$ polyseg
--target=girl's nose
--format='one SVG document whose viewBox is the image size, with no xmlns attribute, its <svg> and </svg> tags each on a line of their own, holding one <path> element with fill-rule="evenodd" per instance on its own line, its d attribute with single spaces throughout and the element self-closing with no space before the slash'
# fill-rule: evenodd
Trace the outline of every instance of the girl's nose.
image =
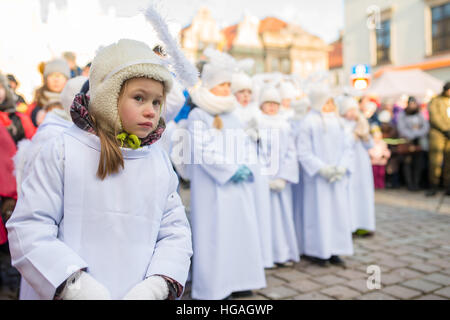
<svg viewBox="0 0 450 320">
<path fill-rule="evenodd" d="M 145 108 L 143 113 L 144 117 L 151 118 L 153 118 L 155 115 L 156 114 L 155 111 L 152 106 Z"/>
</svg>

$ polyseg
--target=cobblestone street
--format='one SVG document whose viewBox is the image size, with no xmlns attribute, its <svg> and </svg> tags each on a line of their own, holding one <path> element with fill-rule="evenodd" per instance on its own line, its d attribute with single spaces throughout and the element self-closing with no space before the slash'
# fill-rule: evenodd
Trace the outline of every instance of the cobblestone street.
<svg viewBox="0 0 450 320">
<path fill-rule="evenodd" d="M 388 190 L 376 192 L 376 207 L 377 229 L 374 238 L 354 238 L 355 255 L 351 257 L 344 257 L 347 265 L 346 269 L 334 266 L 323 268 L 302 260 L 293 267 L 266 270 L 267 288 L 256 291 L 254 295 L 245 299 L 285 299 L 308 300 L 351 299 L 386 300 L 405 299 L 450 299 L 450 197 L 445 197 L 441 194 L 432 198 L 426 198 L 422 193 L 410 193 L 405 191 Z M 371 265 L 378 265 L 381 270 L 381 288 L 369 290 L 367 286 L 369 275 L 366 268 Z M 189 293 L 185 292 L 185 299 L 189 299 Z"/>
<path fill-rule="evenodd" d="M 266 271 L 268 288 L 256 291 L 254 295 L 246 299 L 291 299 L 300 300 L 311 299 L 315 300 L 332 299 L 391 299 L 450 299 L 450 197 L 445 197 L 441 194 L 433 198 L 425 198 L 422 193 L 410 193 L 405 191 L 390 190 L 386 191 L 377 191 L 376 198 L 377 232 L 373 238 L 354 238 L 355 255 L 351 257 L 344 257 L 348 268 L 332 266 L 324 268 L 316 266 L 304 260 L 292 267 L 278 268 Z M 15 299 L 14 269 L 6 267 L 7 261 L 3 254 L 1 273 L 3 281 L 0 293 L 0 299 Z M 367 280 L 371 274 L 366 273 L 369 265 L 377 265 L 381 270 L 381 289 L 368 290 Z M 190 299 L 189 282 L 183 299 Z M 185 189 L 181 191 L 184 200 L 188 194 Z M 185 200 L 186 206 L 190 204 Z"/>
</svg>

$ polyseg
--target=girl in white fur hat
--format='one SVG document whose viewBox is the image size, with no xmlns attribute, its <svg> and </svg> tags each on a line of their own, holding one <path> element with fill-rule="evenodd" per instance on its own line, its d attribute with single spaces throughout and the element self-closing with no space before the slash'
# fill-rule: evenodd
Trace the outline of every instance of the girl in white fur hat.
<svg viewBox="0 0 450 320">
<path fill-rule="evenodd" d="M 296 159 L 296 155 L 295 146 L 289 122 L 283 115 L 279 114 L 281 99 L 278 90 L 274 87 L 264 87 L 259 102 L 262 113 L 258 120 L 258 129 L 260 133 L 260 150 L 259 154 L 263 161 L 269 179 L 271 212 L 271 230 L 272 236 L 273 258 L 274 262 L 279 265 L 290 264 L 299 261 L 299 253 L 294 225 L 292 201 L 293 203 L 291 184 L 298 183 L 298 163 Z"/>
<path fill-rule="evenodd" d="M 368 122 L 364 115 L 360 113 L 358 104 L 354 98 L 350 96 L 342 96 L 336 99 L 340 114 L 343 118 L 345 128 L 353 139 L 354 158 L 353 165 L 354 163 L 353 173 L 350 177 L 350 193 L 357 196 L 353 197 L 351 202 L 352 232 L 362 231 L 366 235 L 371 235 L 375 230 L 374 182 L 373 175 L 369 151 L 374 145 L 370 132 L 370 127 Z"/>
<path fill-rule="evenodd" d="M 20 299 L 164 299 L 180 297 L 187 277 L 192 253 L 190 228 L 177 190 L 178 180 L 166 153 L 156 143 L 164 130 L 164 120 L 160 117 L 166 96 L 172 85 L 172 76 L 162 60 L 145 44 L 138 41 L 123 39 L 100 50 L 93 61 L 90 76 L 90 97 L 82 94 L 76 96 L 71 111 L 74 125 L 42 149 L 34 163 L 31 173 L 22 185 L 23 195 L 7 225 L 13 265 L 19 270 L 24 280 Z"/>
<path fill-rule="evenodd" d="M 300 128 L 297 143 L 298 158 L 304 171 L 303 178 L 304 195 L 303 200 L 303 220 L 301 233 L 303 233 L 303 253 L 311 260 L 325 267 L 329 262 L 335 264 L 343 264 L 343 260 L 338 255 L 353 255 L 351 228 L 351 222 L 348 187 L 349 177 L 353 168 L 352 164 L 353 154 L 350 136 L 345 133 L 341 120 L 337 114 L 330 91 L 327 87 L 316 85 L 311 90 L 309 94 L 311 109 L 305 117 Z"/>
<path fill-rule="evenodd" d="M 192 299 L 224 299 L 233 294 L 250 294 L 250 290 L 264 288 L 266 285 L 257 218 L 253 197 L 252 183 L 254 176 L 248 166 L 245 147 L 247 136 L 243 130 L 241 122 L 234 112 L 238 103 L 230 91 L 231 73 L 224 63 L 227 57 L 219 55 L 220 61 L 213 59 L 202 68 L 202 85 L 191 92 L 192 101 L 196 106 L 190 113 L 188 119 L 188 127 L 191 137 L 192 163 L 189 174 L 191 181 L 191 217 L 194 252 L 192 266 Z"/>
</svg>

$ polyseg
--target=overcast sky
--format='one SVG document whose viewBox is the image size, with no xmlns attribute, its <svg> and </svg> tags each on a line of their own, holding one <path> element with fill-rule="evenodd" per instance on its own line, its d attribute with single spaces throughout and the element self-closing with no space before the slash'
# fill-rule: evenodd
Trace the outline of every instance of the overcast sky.
<svg viewBox="0 0 450 320">
<path fill-rule="evenodd" d="M 210 8 L 213 16 L 222 28 L 240 21 L 245 13 L 253 15 L 261 19 L 271 15 L 282 19 L 286 21 L 298 24 L 311 33 L 319 36 L 327 42 L 331 42 L 338 38 L 339 30 L 343 28 L 343 24 L 344 0 L 229 0 L 165 0 L 159 1 L 163 11 L 167 12 L 168 18 L 177 22 L 183 27 L 189 24 L 197 11 L 202 6 L 206 6 Z M 101 5 L 106 10 L 111 7 L 115 7 L 116 13 L 120 16 L 130 16 L 138 14 L 140 8 L 145 8 L 150 0 L 99 0 Z M 58 6 L 63 6 L 68 0 L 40 0 L 43 5 L 44 11 L 49 2 L 56 2 Z"/>
</svg>

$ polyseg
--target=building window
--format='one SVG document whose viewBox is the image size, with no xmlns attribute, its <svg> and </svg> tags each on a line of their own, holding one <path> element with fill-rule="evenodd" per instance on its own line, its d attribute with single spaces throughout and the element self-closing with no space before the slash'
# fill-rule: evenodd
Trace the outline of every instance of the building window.
<svg viewBox="0 0 450 320">
<path fill-rule="evenodd" d="M 434 7 L 431 9 L 432 19 L 432 49 L 433 53 L 445 51 L 450 50 L 450 3 L 448 3 L 443 5 Z"/>
<path fill-rule="evenodd" d="M 380 23 L 380 28 L 376 29 L 377 56 L 377 64 L 389 63 L 390 61 L 391 36 L 391 29 L 390 20 L 386 20 Z"/>
</svg>

